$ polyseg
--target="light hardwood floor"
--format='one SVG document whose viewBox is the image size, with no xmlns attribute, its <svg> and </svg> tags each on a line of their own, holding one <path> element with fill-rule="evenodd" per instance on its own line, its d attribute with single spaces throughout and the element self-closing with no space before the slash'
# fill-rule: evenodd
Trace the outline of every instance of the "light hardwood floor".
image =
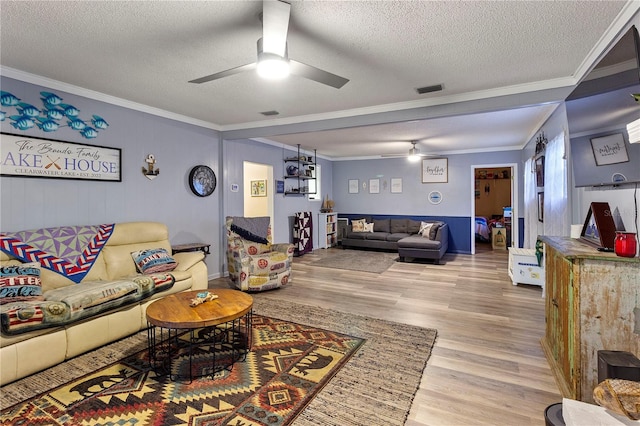
<svg viewBox="0 0 640 426">
<path fill-rule="evenodd" d="M 544 408 L 562 400 L 540 345 L 540 340 L 544 332 L 544 304 L 541 287 L 524 285 L 513 286 L 507 274 L 508 255 L 506 251 L 479 250 L 474 256 L 446 254 L 443 265 L 434 265 L 425 261 L 417 263 L 396 263 L 382 274 L 349 271 L 312 266 L 313 262 L 335 249 L 317 250 L 294 260 L 292 285 L 275 291 L 281 300 L 317 306 L 409 324 L 438 329 L 438 336 L 407 421 L 406 426 L 441 425 L 544 425 Z M 209 282 L 212 288 L 228 287 L 228 279 L 222 278 Z"/>
</svg>

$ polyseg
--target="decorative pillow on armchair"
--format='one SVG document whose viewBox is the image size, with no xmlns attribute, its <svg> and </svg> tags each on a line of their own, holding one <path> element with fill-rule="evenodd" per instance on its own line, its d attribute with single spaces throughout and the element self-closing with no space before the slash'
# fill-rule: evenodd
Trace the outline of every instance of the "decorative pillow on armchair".
<svg viewBox="0 0 640 426">
<path fill-rule="evenodd" d="M 147 249 L 134 252 L 131 253 L 133 259 L 139 272 L 144 274 L 148 274 L 171 271 L 177 267 L 177 263 L 164 248 L 158 248 L 154 249 Z"/>
<path fill-rule="evenodd" d="M 43 300 L 40 273 L 40 264 L 37 262 L 32 262 L 19 265 L 5 266 L 0 267 L 0 304 L 11 303 L 21 301 L 34 301 Z"/>
</svg>

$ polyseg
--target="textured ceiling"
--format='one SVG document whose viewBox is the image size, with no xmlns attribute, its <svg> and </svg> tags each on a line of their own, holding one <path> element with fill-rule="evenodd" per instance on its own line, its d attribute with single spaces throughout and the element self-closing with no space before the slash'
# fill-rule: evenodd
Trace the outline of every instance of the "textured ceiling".
<svg viewBox="0 0 640 426">
<path fill-rule="evenodd" d="M 453 112 L 441 118 L 378 128 L 361 128 L 279 136 L 277 130 L 264 133 L 270 140 L 317 149 L 332 157 L 377 155 L 403 151 L 402 140 L 421 139 L 423 150 L 470 150 L 522 146 L 554 107 L 529 101 L 529 92 L 568 87 L 578 83 L 601 52 L 615 39 L 625 22 L 639 9 L 638 2 L 607 1 L 292 1 L 288 41 L 289 57 L 350 79 L 340 90 L 295 76 L 281 82 L 266 82 L 250 72 L 199 85 L 189 84 L 189 80 L 256 61 L 256 42 L 261 36 L 260 14 L 263 2 L 247 1 L 148 2 L 85 1 L 1 1 L 0 60 L 4 76 L 34 75 L 130 101 L 181 116 L 225 132 L 282 125 L 282 133 L 292 133 L 293 124 L 427 107 L 422 118 L 429 118 L 429 107 L 521 94 L 521 107 L 510 112 L 472 110 L 482 114 L 469 117 Z M 420 96 L 415 88 L 443 83 L 444 91 Z M 259 114 L 272 109 L 281 113 L 274 118 Z"/>
</svg>

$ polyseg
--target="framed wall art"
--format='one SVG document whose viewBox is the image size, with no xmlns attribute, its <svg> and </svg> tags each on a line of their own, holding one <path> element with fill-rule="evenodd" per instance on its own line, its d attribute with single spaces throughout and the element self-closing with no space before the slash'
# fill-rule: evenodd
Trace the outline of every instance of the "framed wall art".
<svg viewBox="0 0 640 426">
<path fill-rule="evenodd" d="M 390 192 L 393 193 L 402 193 L 402 178 L 391 178 L 391 183 Z"/>
<path fill-rule="evenodd" d="M 265 197 L 267 196 L 266 187 L 266 180 L 253 180 L 249 183 L 251 183 L 251 196 L 254 197 Z"/>
<path fill-rule="evenodd" d="M 358 179 L 349 179 L 348 182 L 348 192 L 351 194 L 358 193 L 359 191 L 359 183 Z"/>
<path fill-rule="evenodd" d="M 538 192 L 537 194 L 538 208 L 538 218 L 539 222 L 544 222 L 544 192 Z"/>
<path fill-rule="evenodd" d="M 7 176 L 68 179 L 121 182 L 121 149 L 61 141 L 14 134 L 2 133 L 0 137 L 1 167 L 0 175 Z"/>
<path fill-rule="evenodd" d="M 536 186 L 539 187 L 544 187 L 544 160 L 545 160 L 544 156 L 539 156 L 535 161 Z"/>
<path fill-rule="evenodd" d="M 369 182 L 369 193 L 376 193 L 376 194 L 380 192 L 380 180 L 378 179 L 370 179 Z"/>
<path fill-rule="evenodd" d="M 591 144 L 596 164 L 598 166 L 628 162 L 629 158 L 622 133 L 617 133 L 611 135 L 595 138 L 591 138 Z"/>
<path fill-rule="evenodd" d="M 432 159 L 422 159 L 422 183 L 448 183 L 448 158 L 434 158 Z"/>
</svg>

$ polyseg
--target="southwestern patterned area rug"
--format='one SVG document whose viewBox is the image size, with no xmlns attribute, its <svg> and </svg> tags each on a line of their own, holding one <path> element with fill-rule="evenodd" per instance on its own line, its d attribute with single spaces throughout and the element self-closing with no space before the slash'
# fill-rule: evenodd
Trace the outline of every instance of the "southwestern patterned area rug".
<svg viewBox="0 0 640 426">
<path fill-rule="evenodd" d="M 142 332 L 1 388 L 1 424 L 96 425 L 330 425 L 403 425 L 435 339 L 436 331 L 297 304 L 282 305 L 256 295 L 254 306 L 253 348 L 246 361 L 237 363 L 232 370 L 218 373 L 215 380 L 198 379 L 190 383 L 170 381 L 150 371 L 146 362 L 146 333 Z"/>
</svg>

